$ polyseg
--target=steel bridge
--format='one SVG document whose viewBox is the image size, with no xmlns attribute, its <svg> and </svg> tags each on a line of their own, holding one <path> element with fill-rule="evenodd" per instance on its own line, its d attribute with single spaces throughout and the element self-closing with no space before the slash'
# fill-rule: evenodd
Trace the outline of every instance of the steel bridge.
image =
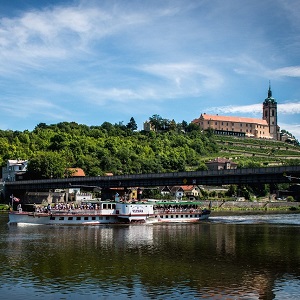
<svg viewBox="0 0 300 300">
<path fill-rule="evenodd" d="M 182 172 L 147 174 L 121 175 L 113 176 L 81 177 L 74 177 L 59 179 L 29 180 L 9 182 L 4 182 L 4 189 L 5 195 L 18 194 L 23 194 L 27 192 L 33 191 L 37 192 L 42 191 L 47 191 L 57 189 L 66 189 L 72 187 L 80 187 L 84 189 L 90 190 L 95 187 L 103 189 L 107 189 L 119 187 L 127 188 L 132 187 L 146 187 L 169 186 L 194 185 L 213 185 L 218 186 L 222 185 L 235 184 L 239 185 L 244 184 L 256 184 L 260 183 L 269 184 L 292 182 L 300 177 L 300 166 L 282 166 L 278 167 L 250 168 L 239 169 L 217 170 Z"/>
</svg>

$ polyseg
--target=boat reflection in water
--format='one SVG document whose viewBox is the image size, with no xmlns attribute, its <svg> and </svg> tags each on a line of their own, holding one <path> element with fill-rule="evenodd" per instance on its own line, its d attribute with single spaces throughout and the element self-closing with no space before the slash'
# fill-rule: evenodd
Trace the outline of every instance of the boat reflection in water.
<svg viewBox="0 0 300 300">
<path fill-rule="evenodd" d="M 251 217 L 247 215 L 248 223 L 240 223 L 236 220 L 229 222 L 228 216 L 212 217 L 210 221 L 195 223 L 166 223 L 146 226 L 130 225 L 72 226 L 1 226 L 1 241 L 0 292 L 6 300 L 13 294 L 15 300 L 23 297 L 51 299 L 55 298 L 84 299 L 128 299 L 202 299 L 297 299 L 300 286 L 300 250 L 299 226 L 294 224 L 293 220 L 298 219 L 299 215 L 268 215 L 264 221 L 250 222 Z M 287 222 L 279 224 L 273 222 L 279 217 Z M 252 216 L 253 221 L 258 216 Z"/>
</svg>

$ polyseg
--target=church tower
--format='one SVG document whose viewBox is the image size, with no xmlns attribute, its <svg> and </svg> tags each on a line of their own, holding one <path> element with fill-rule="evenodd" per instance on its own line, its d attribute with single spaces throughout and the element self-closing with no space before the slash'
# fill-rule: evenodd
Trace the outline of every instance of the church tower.
<svg viewBox="0 0 300 300">
<path fill-rule="evenodd" d="M 263 119 L 266 120 L 269 125 L 269 132 L 271 137 L 276 140 L 279 140 L 279 129 L 280 129 L 277 123 L 277 103 L 276 101 L 272 96 L 271 86 L 269 82 L 268 97 L 264 100 L 263 105 Z"/>
</svg>

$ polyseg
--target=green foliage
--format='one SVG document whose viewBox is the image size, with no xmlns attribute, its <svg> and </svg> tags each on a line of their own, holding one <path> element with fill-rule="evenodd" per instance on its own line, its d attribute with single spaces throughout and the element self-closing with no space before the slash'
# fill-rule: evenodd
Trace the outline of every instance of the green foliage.
<svg viewBox="0 0 300 300">
<path fill-rule="evenodd" d="M 132 131 L 138 130 L 136 129 L 138 128 L 134 118 L 132 116 L 129 122 L 126 127 Z"/>
<path fill-rule="evenodd" d="M 288 196 L 286 199 L 287 202 L 292 202 L 296 200 L 292 197 L 294 196 Z"/>
<path fill-rule="evenodd" d="M 271 141 L 237 138 L 214 135 L 213 131 L 201 131 L 198 125 L 184 121 L 177 123 L 173 120 L 167 120 L 158 115 L 154 115 L 148 119 L 154 126 L 156 130 L 148 132 L 142 131 L 136 131 L 137 126 L 133 116 L 125 126 L 122 122 L 115 124 L 105 122 L 98 126 L 90 126 L 69 122 L 48 125 L 44 123 L 38 124 L 32 132 L 25 130 L 24 132 L 8 130 L 4 131 L 0 130 L 0 163 L 3 167 L 8 159 L 26 159 L 30 161 L 28 168 L 28 175 L 32 178 L 60 178 L 66 176 L 66 169 L 70 167 L 82 168 L 87 176 L 98 176 L 106 173 L 121 174 L 151 173 L 184 171 L 207 170 L 205 162 L 216 157 L 223 157 L 228 158 L 238 163 L 238 167 L 258 167 L 277 164 L 300 165 L 300 150 L 298 146 Z"/>
<path fill-rule="evenodd" d="M 60 154 L 56 152 L 45 152 L 47 153 L 42 153 L 35 156 L 35 157 L 31 158 L 28 164 L 28 170 L 27 174 L 28 178 L 32 179 L 49 178 L 61 178 L 65 177 L 66 173 L 67 165 L 65 158 Z"/>
</svg>

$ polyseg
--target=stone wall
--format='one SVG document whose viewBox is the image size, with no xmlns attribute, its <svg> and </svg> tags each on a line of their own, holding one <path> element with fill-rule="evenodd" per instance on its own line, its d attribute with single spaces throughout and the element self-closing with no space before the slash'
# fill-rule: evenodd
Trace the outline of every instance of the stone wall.
<svg viewBox="0 0 300 300">
<path fill-rule="evenodd" d="M 295 207 L 300 208 L 300 202 L 293 202 L 279 201 L 269 202 L 271 201 L 264 202 L 260 202 L 240 201 L 200 201 L 202 202 L 204 207 L 208 207 L 210 202 L 212 206 L 212 208 L 229 209 L 235 208 L 246 209 L 253 209 L 272 208 L 276 208 Z"/>
</svg>

